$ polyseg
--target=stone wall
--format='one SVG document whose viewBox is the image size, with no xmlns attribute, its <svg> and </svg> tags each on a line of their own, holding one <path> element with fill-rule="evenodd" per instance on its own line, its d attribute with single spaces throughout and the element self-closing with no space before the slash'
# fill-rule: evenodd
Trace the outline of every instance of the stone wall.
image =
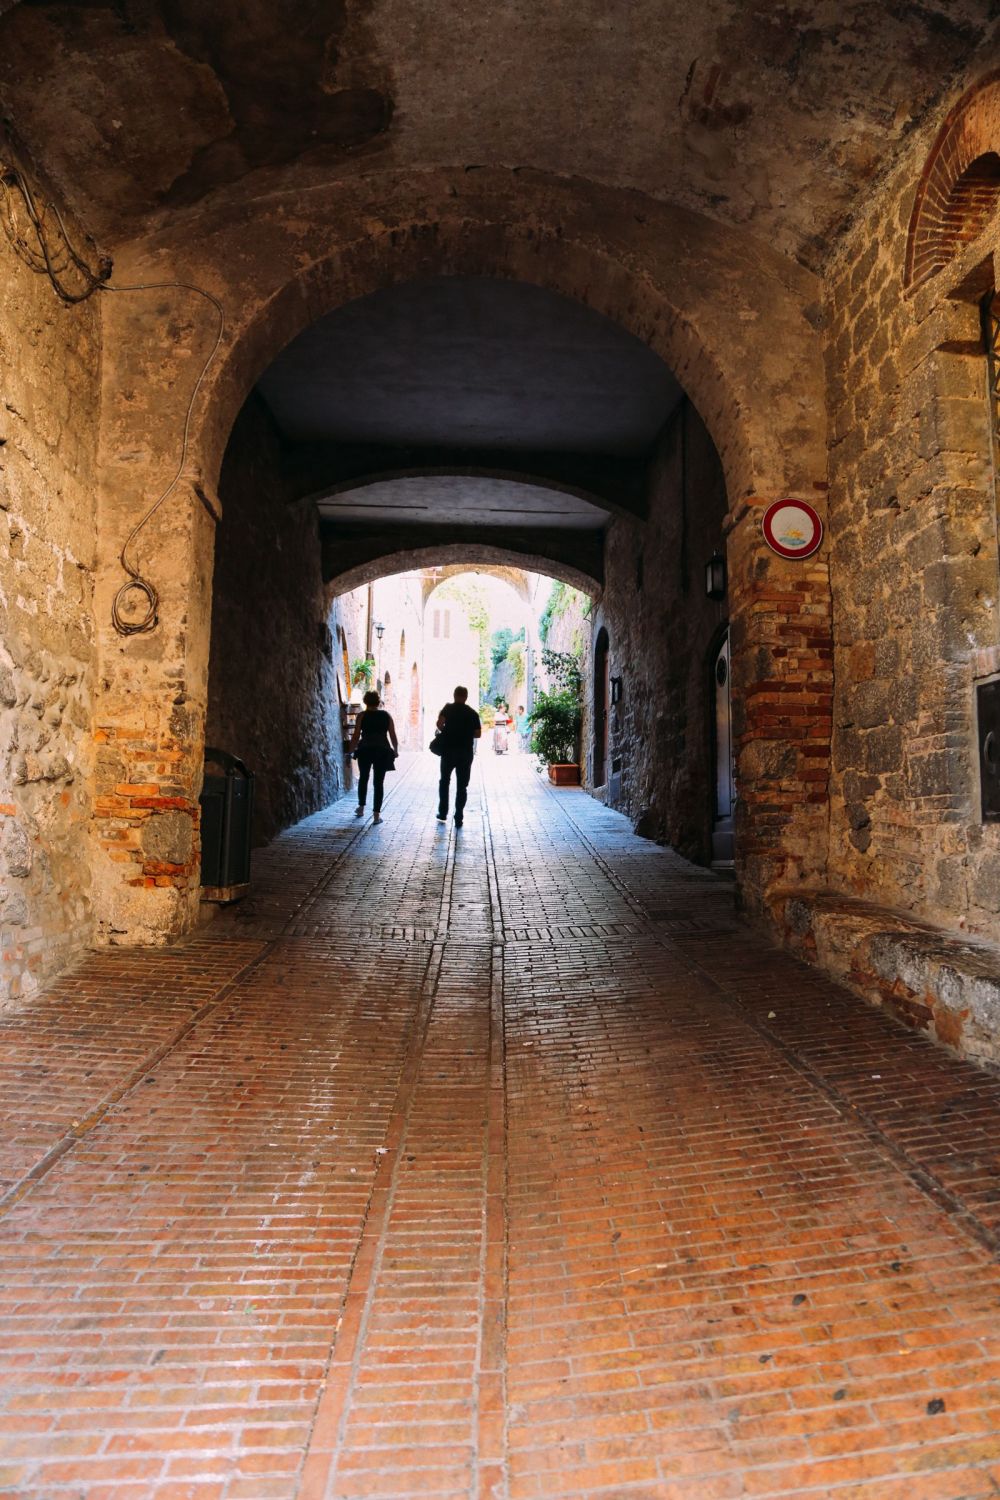
<svg viewBox="0 0 1000 1500">
<path fill-rule="evenodd" d="M 100 323 L 96 298 L 72 308 L 61 304 L 45 277 L 33 275 L 0 241 L 0 692 L 0 1000 L 26 993 L 71 961 L 91 940 L 89 774 L 95 663 L 93 602 L 96 526 L 94 473 L 99 391 Z"/>
<path fill-rule="evenodd" d="M 277 434 L 262 402 L 253 397 L 238 418 L 221 472 L 219 492 L 223 510 L 216 541 L 206 743 L 238 755 L 256 775 L 254 837 L 258 843 L 341 795 L 346 784 L 337 678 L 339 617 L 321 579 L 317 513 L 311 505 L 287 503 L 280 476 Z"/>
<path fill-rule="evenodd" d="M 122 274 L 138 282 L 180 281 L 219 289 L 226 308 L 225 343 L 199 394 L 193 421 L 188 483 L 147 535 L 159 554 L 163 629 L 120 658 L 107 651 L 98 720 L 126 767 L 122 782 L 158 783 L 162 797 L 194 817 L 200 776 L 199 716 L 206 697 L 211 534 L 194 482 L 212 492 L 233 422 L 255 380 L 292 337 L 330 309 L 399 279 L 448 274 L 513 277 L 580 299 L 646 341 L 669 365 L 713 436 L 733 506 L 747 512 L 782 494 L 809 494 L 825 479 L 825 421 L 821 356 L 816 337 L 817 278 L 746 234 L 663 204 L 588 184 L 488 168 L 477 171 L 389 171 L 337 182 L 304 197 L 276 193 L 246 236 L 247 216 L 174 219 L 118 255 Z M 154 494 L 176 453 L 176 436 L 198 354 L 211 347 L 212 323 L 204 307 L 173 294 L 118 306 L 105 341 L 101 534 L 117 536 L 138 484 Z M 109 862 L 119 820 L 113 810 L 100 826 L 102 858 L 95 884 L 104 928 L 128 942 L 156 942 L 187 929 L 197 917 L 196 870 L 184 863 L 166 872 L 139 847 L 128 865 Z M 760 756 L 760 806 L 768 820 L 752 873 L 758 888 L 786 872 L 790 849 L 804 879 L 803 851 L 819 854 L 818 807 L 808 802 L 802 777 L 791 787 L 775 785 L 781 767 Z M 798 677 L 777 706 L 760 700 L 748 733 L 777 742 L 788 724 L 801 722 Z M 742 576 L 757 583 L 761 538 L 748 521 L 739 555 Z M 748 585 L 741 596 L 757 627 L 772 605 Z M 189 728 L 184 736 L 173 732 L 174 707 L 180 699 Z M 110 590 L 118 575 L 110 562 L 100 571 L 99 590 Z M 141 710 L 143 753 L 134 750 L 137 704 Z M 748 632 L 747 671 L 756 662 L 756 638 Z"/>
<path fill-rule="evenodd" d="M 822 880 L 809 889 L 773 889 L 768 902 L 787 943 L 908 1023 L 963 1053 L 994 1064 L 1000 1059 L 996 978 L 1000 961 L 1000 825 L 981 820 L 975 684 L 1000 672 L 996 496 L 979 302 L 997 283 L 998 215 L 952 238 L 949 262 L 908 287 L 907 243 L 935 156 L 935 122 L 928 123 L 873 195 L 828 270 L 824 334 L 830 419 L 829 538 L 835 657 L 828 859 Z"/>
<path fill-rule="evenodd" d="M 981 823 L 975 730 L 975 679 L 999 670 L 996 520 L 983 353 L 977 302 L 993 273 L 976 253 L 977 275 L 968 277 L 968 266 L 944 270 L 911 296 L 904 288 L 907 225 L 930 139 L 924 133 L 858 222 L 832 269 L 827 288 L 829 401 L 831 413 L 830 512 L 836 640 L 834 766 L 829 879 L 842 891 L 958 929 L 996 935 L 1000 908 L 1000 825 Z"/>
<path fill-rule="evenodd" d="M 705 593 L 704 566 L 715 550 L 724 550 L 722 527 L 727 508 L 724 477 L 712 440 L 690 402 L 685 401 L 667 424 L 650 472 L 647 522 L 618 517 L 609 529 L 606 548 L 604 596 L 593 618 L 594 640 L 602 625 L 609 635 L 611 676 L 622 678 L 621 701 L 610 710 L 609 780 L 605 800 L 627 814 L 642 834 L 669 843 L 691 859 L 709 862 L 713 809 L 712 694 L 709 662 L 725 625 L 726 604 L 710 602 Z M 587 716 L 585 774 L 589 785 L 593 776 L 593 729 Z"/>
</svg>

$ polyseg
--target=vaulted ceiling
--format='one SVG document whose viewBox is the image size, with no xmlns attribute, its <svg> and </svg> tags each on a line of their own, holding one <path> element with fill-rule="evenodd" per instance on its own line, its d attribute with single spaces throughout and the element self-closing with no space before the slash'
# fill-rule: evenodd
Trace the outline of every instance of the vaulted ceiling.
<svg viewBox="0 0 1000 1500">
<path fill-rule="evenodd" d="M 22 0 L 0 17 L 0 99 L 6 128 L 37 168 L 108 247 L 137 234 L 158 217 L 214 199 L 238 201 L 277 182 L 303 187 L 377 169 L 445 165 L 521 167 L 633 188 L 749 230 L 812 268 L 818 268 L 868 185 L 931 106 L 986 51 L 995 0 L 812 0 L 807 4 L 761 0 L 628 0 L 542 0 L 520 5 L 470 0 L 36 0 Z"/>
</svg>

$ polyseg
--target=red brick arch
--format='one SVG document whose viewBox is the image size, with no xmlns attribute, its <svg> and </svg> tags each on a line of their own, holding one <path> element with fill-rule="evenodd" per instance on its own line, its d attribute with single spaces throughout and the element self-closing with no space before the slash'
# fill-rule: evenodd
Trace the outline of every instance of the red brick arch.
<svg viewBox="0 0 1000 1500">
<path fill-rule="evenodd" d="M 1000 204 L 1000 70 L 993 71 L 967 91 L 947 115 L 936 137 L 919 182 L 909 225 L 903 284 L 912 291 L 938 273 L 979 236 Z"/>
</svg>

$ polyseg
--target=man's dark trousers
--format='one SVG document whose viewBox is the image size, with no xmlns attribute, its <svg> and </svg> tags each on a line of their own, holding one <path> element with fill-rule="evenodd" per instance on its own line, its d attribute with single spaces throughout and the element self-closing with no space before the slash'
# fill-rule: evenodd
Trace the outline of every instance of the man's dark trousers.
<svg viewBox="0 0 1000 1500">
<path fill-rule="evenodd" d="M 455 817 L 456 823 L 462 823 L 473 759 L 473 752 L 445 752 L 441 755 L 441 773 L 439 789 L 439 817 L 447 817 L 449 802 L 449 784 L 453 770 L 456 778 Z"/>
</svg>

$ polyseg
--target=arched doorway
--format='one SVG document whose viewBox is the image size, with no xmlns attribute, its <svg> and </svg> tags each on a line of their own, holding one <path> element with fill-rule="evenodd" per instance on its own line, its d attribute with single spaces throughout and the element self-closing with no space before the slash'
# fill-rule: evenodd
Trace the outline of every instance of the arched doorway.
<svg viewBox="0 0 1000 1500">
<path fill-rule="evenodd" d="M 733 752 L 730 677 L 730 638 L 728 628 L 716 651 L 712 665 L 714 696 L 714 808 L 712 838 L 712 866 L 729 869 L 734 863 L 734 824 L 735 782 Z"/>
<path fill-rule="evenodd" d="M 610 721 L 609 717 L 610 697 L 610 649 L 608 631 L 602 626 L 596 639 L 594 657 L 594 687 L 593 696 L 594 712 L 593 787 L 598 788 L 606 785 L 607 777 Z"/>
</svg>

